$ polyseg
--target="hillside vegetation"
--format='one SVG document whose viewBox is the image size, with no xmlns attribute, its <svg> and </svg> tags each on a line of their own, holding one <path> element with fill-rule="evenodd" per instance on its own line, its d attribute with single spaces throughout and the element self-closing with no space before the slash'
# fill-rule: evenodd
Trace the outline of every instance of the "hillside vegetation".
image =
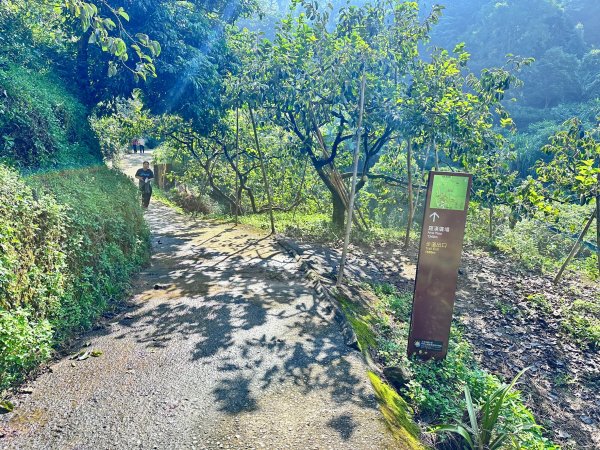
<svg viewBox="0 0 600 450">
<path fill-rule="evenodd" d="M 0 6 L 0 203 L 0 392 L 24 379 L 29 372 L 52 356 L 54 350 L 65 345 L 74 334 L 91 328 L 97 318 L 124 296 L 131 275 L 147 261 L 149 255 L 148 232 L 139 204 L 137 191 L 127 177 L 104 166 L 98 141 L 89 124 L 90 109 L 65 74 L 57 56 L 64 50 L 38 19 L 36 5 L 29 5 L 28 14 L 22 14 L 28 7 L 20 2 L 3 2 Z M 56 18 L 50 14 L 43 17 L 51 24 Z"/>
<path fill-rule="evenodd" d="M 103 167 L 81 169 L 33 175 L 24 180 L 16 172 L 0 168 L 0 298 L 0 390 L 8 387 L 52 354 L 52 348 L 63 343 L 72 334 L 89 328 L 99 316 L 126 292 L 130 275 L 148 258 L 148 232 L 138 204 L 135 188 L 124 175 Z"/>
<path fill-rule="evenodd" d="M 83 166 L 100 162 L 97 142 L 87 120 L 88 110 L 72 91 L 68 90 L 65 82 L 46 70 L 41 72 L 25 67 L 24 68 L 0 61 L 0 158 L 1 162 L 29 171 L 48 167 Z"/>
</svg>

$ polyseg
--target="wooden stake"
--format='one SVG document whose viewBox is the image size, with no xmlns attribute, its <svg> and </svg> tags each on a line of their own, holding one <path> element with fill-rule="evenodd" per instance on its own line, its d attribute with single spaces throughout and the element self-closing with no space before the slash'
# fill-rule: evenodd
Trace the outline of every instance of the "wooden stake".
<svg viewBox="0 0 600 450">
<path fill-rule="evenodd" d="M 356 143 L 354 151 L 353 164 L 353 172 L 350 195 L 348 209 L 348 215 L 346 225 L 345 237 L 336 286 L 340 286 L 343 280 L 343 273 L 347 257 L 347 254 L 352 226 L 354 204 L 356 191 L 357 177 L 359 157 L 361 134 L 364 110 L 366 81 L 365 68 L 363 68 L 360 93 L 359 118 L 356 136 Z"/>
<path fill-rule="evenodd" d="M 238 219 L 239 211 L 240 197 L 238 187 L 238 175 L 236 171 L 234 171 L 235 181 L 235 195 L 236 199 L 235 212 L 235 225 L 238 226 Z M 236 107 L 236 159 L 238 159 L 238 168 L 239 166 L 239 107 Z"/>
<path fill-rule="evenodd" d="M 249 111 L 254 135 L 255 144 L 257 151 L 259 155 L 259 159 L 263 180 L 264 185 L 266 190 L 269 208 L 269 212 L 271 225 L 271 232 L 272 234 L 276 233 L 273 212 L 272 198 L 271 195 L 270 186 L 267 175 L 264 160 L 263 154 L 260 147 L 257 132 L 256 123 L 253 112 L 252 108 L 249 107 Z"/>
<path fill-rule="evenodd" d="M 591 215 L 586 224 L 584 228 L 580 234 L 576 242 L 573 246 L 567 258 L 561 267 L 554 279 L 553 282 L 555 284 L 559 281 L 562 275 L 568 264 L 578 251 L 579 245 L 585 236 L 589 229 L 597 213 L 596 209 Z"/>
</svg>

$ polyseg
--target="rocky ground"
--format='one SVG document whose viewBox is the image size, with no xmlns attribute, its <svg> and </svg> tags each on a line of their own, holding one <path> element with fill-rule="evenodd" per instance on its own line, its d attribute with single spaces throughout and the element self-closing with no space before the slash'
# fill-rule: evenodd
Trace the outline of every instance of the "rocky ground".
<svg viewBox="0 0 600 450">
<path fill-rule="evenodd" d="M 500 254 L 490 254 L 472 249 L 465 252 L 461 266 L 455 309 L 455 320 L 463 325 L 464 335 L 471 343 L 478 359 L 483 367 L 507 380 L 512 379 L 523 367 L 530 367 L 520 385 L 529 406 L 552 439 L 565 448 L 580 449 L 600 449 L 600 353 L 578 343 L 562 329 L 562 325 L 568 305 L 577 299 L 600 303 L 600 285 L 571 278 L 565 279 L 555 286 L 549 277 L 519 268 L 519 264 Z M 416 246 L 405 252 L 399 246 L 353 246 L 351 250 L 349 275 L 357 282 L 386 282 L 394 284 L 402 291 L 412 292 L 416 270 Z M 296 239 L 296 245 L 303 254 L 303 258 L 317 264 L 325 275 L 334 276 L 340 255 L 339 249 L 317 242 L 306 242 Z M 544 304 L 530 300 L 541 295 L 545 300 Z"/>
<path fill-rule="evenodd" d="M 388 431 L 377 404 L 360 354 L 346 346 L 337 324 L 322 311 L 321 300 L 293 260 L 273 240 L 248 227 L 189 219 L 162 205 L 153 203 L 146 216 L 152 231 L 153 264 L 139 276 L 134 289 L 135 294 L 116 317 L 106 317 L 96 330 L 81 337 L 74 347 L 80 358 L 63 357 L 50 364 L 47 370 L 13 396 L 14 412 L 0 416 L 0 449 L 262 449 L 391 449 L 399 446 Z M 129 172 L 138 167 L 140 155 L 125 160 Z"/>
</svg>

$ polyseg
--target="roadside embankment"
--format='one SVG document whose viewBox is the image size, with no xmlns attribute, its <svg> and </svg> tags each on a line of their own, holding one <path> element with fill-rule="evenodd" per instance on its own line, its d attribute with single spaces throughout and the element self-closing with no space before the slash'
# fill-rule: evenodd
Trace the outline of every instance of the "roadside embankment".
<svg viewBox="0 0 600 450">
<path fill-rule="evenodd" d="M 61 345 L 74 333 L 90 328 L 95 319 L 125 294 L 131 274 L 144 264 L 149 255 L 149 234 L 137 197 L 135 186 L 122 174 L 102 166 L 44 173 L 24 178 L 14 171 L 0 165 L 0 392 L 23 379 L 25 375 L 51 356 L 53 349 Z"/>
</svg>

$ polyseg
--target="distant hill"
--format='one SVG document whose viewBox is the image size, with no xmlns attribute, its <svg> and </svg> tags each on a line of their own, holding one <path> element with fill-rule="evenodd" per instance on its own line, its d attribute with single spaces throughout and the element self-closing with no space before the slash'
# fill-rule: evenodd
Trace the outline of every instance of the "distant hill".
<svg viewBox="0 0 600 450">
<path fill-rule="evenodd" d="M 420 0 L 424 11 L 429 10 L 433 4 L 441 4 L 446 8 L 439 24 L 432 30 L 432 45 L 443 47 L 451 50 L 459 42 L 465 42 L 468 50 L 472 55 L 471 68 L 476 71 L 486 67 L 504 65 L 508 53 L 533 58 L 537 61 L 520 75 L 526 84 L 522 89 L 511 92 L 518 101 L 511 109 L 519 125 L 523 127 L 545 118 L 543 111 L 567 103 L 589 103 L 600 97 L 600 0 Z M 273 37 L 276 22 L 287 13 L 291 0 L 261 0 L 264 15 L 262 19 L 256 18 L 240 23 L 252 29 L 263 31 L 266 37 Z M 333 0 L 334 10 L 347 4 L 346 0 Z M 587 106 L 582 108 L 583 115 L 591 109 Z M 358 0 L 353 4 L 366 3 Z M 320 1 L 323 6 L 330 2 Z"/>
</svg>

